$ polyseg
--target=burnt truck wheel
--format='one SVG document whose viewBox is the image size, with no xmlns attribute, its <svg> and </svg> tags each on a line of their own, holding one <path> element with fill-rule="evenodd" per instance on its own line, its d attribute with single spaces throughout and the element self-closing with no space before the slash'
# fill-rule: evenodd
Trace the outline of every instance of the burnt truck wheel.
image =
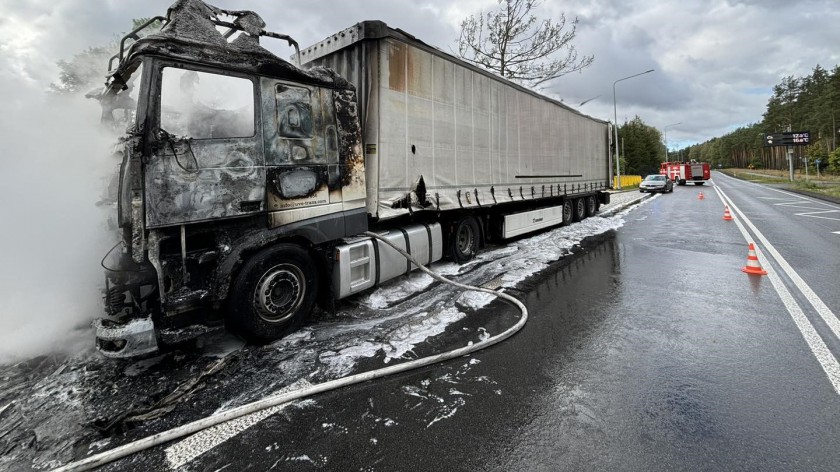
<svg viewBox="0 0 840 472">
<path fill-rule="evenodd" d="M 579 222 L 586 218 L 587 215 L 586 210 L 586 205 L 585 198 L 577 198 L 573 203 L 574 212 L 573 217 L 575 222 Z"/>
<path fill-rule="evenodd" d="M 317 294 L 317 279 L 313 261 L 306 251 L 299 246 L 288 244 L 281 244 L 260 252 L 247 261 L 238 276 L 233 286 L 228 316 L 228 323 L 232 329 L 250 342 L 264 343 L 276 340 L 293 331 L 307 316 L 313 307 Z"/>
<path fill-rule="evenodd" d="M 586 216 L 589 217 L 594 216 L 598 211 L 599 207 L 599 203 L 598 199 L 594 196 L 587 196 L 586 199 Z"/>
<path fill-rule="evenodd" d="M 477 253 L 479 247 L 480 237 L 479 227 L 478 223 L 474 217 L 469 216 L 460 219 L 455 224 L 449 236 L 448 251 L 451 259 L 456 262 L 463 263 L 472 259 Z"/>
</svg>

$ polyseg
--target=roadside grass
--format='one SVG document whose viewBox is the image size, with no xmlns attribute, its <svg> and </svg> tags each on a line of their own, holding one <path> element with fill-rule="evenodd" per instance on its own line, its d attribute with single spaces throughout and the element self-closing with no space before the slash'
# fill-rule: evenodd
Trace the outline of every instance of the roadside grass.
<svg viewBox="0 0 840 472">
<path fill-rule="evenodd" d="M 792 189 L 801 190 L 813 193 L 825 195 L 835 198 L 840 198 L 840 176 L 822 174 L 818 177 L 814 174 L 809 174 L 807 180 L 805 174 L 797 171 L 794 175 L 794 182 L 789 182 L 789 171 L 783 170 L 757 169 L 748 169 L 731 168 L 727 169 L 720 169 L 719 171 L 734 177 L 759 183 L 780 184 L 784 184 Z"/>
</svg>

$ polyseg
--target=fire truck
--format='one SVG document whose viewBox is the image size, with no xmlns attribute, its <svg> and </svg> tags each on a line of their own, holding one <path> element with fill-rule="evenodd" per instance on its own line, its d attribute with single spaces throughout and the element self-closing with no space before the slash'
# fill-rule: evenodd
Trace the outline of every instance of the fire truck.
<svg viewBox="0 0 840 472">
<path fill-rule="evenodd" d="M 679 185 L 686 185 L 687 181 L 696 185 L 703 185 L 706 181 L 710 179 L 710 167 L 709 163 L 692 161 L 690 162 L 662 162 L 660 168 L 660 174 L 665 175 Z"/>
</svg>

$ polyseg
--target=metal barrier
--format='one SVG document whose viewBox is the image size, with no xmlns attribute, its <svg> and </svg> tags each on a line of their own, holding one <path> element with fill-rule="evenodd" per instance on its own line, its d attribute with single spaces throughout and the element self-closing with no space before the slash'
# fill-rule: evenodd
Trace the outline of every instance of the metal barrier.
<svg viewBox="0 0 840 472">
<path fill-rule="evenodd" d="M 620 178 L 621 179 L 620 186 L 622 188 L 633 187 L 637 187 L 641 183 L 642 177 L 639 175 L 621 175 Z M 613 176 L 613 187 L 618 189 L 618 178 Z"/>
</svg>

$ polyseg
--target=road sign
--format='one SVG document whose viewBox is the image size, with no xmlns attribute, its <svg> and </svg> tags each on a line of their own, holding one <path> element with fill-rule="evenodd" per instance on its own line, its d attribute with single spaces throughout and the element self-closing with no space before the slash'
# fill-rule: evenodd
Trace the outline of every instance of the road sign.
<svg viewBox="0 0 840 472">
<path fill-rule="evenodd" d="M 767 134 L 764 137 L 764 143 L 765 147 L 774 146 L 789 146 L 810 145 L 810 135 L 808 131 L 798 131 L 796 132 L 790 132 Z"/>
</svg>

